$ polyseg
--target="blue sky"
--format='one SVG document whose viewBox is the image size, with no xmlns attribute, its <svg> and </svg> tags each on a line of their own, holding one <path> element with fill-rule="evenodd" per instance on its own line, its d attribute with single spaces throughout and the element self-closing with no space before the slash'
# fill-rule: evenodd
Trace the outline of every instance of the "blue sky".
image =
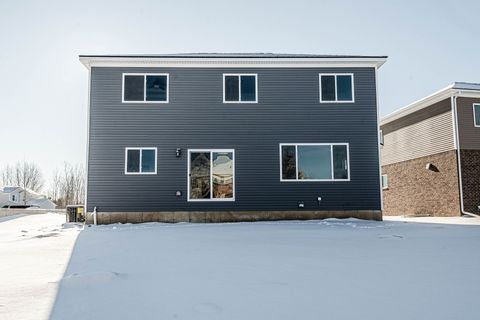
<svg viewBox="0 0 480 320">
<path fill-rule="evenodd" d="M 0 53 L 0 92 L 2 96 L 0 107 L 1 126 L 0 167 L 18 160 L 35 161 L 40 165 L 47 180 L 55 168 L 64 162 L 83 163 L 85 159 L 87 89 L 87 71 L 78 61 L 78 54 L 213 52 L 259 52 L 388 55 L 390 60 L 379 71 L 379 92 L 380 114 L 385 115 L 454 81 L 480 82 L 480 43 L 478 37 L 480 1 L 305 1 L 250 1 L 180 1 L 100 1 L 21 1 L 1 0 L 0 5 L 0 38 L 2 42 Z"/>
</svg>

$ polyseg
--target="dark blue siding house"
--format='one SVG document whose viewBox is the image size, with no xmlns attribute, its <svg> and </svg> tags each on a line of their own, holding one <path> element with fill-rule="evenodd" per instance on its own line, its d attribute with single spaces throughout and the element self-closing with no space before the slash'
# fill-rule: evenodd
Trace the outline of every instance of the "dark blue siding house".
<svg viewBox="0 0 480 320">
<path fill-rule="evenodd" d="M 381 220 L 382 212 L 379 161 L 376 70 L 387 60 L 385 56 L 335 56 L 290 54 L 178 54 L 169 55 L 82 55 L 79 60 L 89 69 L 89 93 L 86 208 L 90 222 L 95 218 L 98 223 L 158 221 L 165 222 L 189 221 L 194 222 L 246 221 L 260 220 L 337 218 L 352 217 Z"/>
</svg>

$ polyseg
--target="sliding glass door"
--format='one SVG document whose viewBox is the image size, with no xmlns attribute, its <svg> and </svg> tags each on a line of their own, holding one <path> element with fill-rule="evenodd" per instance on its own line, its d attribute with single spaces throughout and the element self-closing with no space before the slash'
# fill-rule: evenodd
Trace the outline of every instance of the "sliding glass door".
<svg viewBox="0 0 480 320">
<path fill-rule="evenodd" d="M 230 149 L 212 149 L 210 150 L 189 150 L 188 155 L 188 201 L 234 201 L 234 150 Z"/>
</svg>

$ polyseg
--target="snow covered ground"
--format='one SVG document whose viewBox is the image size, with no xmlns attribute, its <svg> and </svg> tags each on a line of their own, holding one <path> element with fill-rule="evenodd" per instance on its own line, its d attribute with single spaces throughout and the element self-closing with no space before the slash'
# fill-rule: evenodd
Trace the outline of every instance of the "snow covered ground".
<svg viewBox="0 0 480 320">
<path fill-rule="evenodd" d="M 161 224 L 115 225 L 86 227 L 81 233 L 75 228 L 58 229 L 60 221 L 51 215 L 34 216 L 42 220 L 33 228 L 31 216 L 0 222 L 0 319 L 45 319 L 39 308 L 52 308 L 51 319 L 438 319 L 480 319 L 480 308 L 477 301 L 480 294 L 480 225 L 469 220 L 468 225 L 388 221 L 333 220 L 218 224 Z M 65 261 L 69 258 L 68 248 L 74 249 L 64 274 Z M 26 238 L 22 235 L 23 224 L 30 226 Z M 37 235 L 58 234 L 55 236 L 33 237 L 30 233 Z M 55 302 L 49 297 L 56 294 L 57 284 L 59 289 Z M 26 262 L 25 254 L 32 256 Z"/>
<path fill-rule="evenodd" d="M 58 284 L 64 274 L 65 269 L 68 264 L 74 243 L 79 232 L 76 228 L 61 228 L 66 219 L 64 215 L 51 213 L 47 214 L 20 215 L 10 216 L 0 218 L 0 319 L 4 320 L 33 319 L 48 319 L 51 308 L 56 298 Z"/>
</svg>

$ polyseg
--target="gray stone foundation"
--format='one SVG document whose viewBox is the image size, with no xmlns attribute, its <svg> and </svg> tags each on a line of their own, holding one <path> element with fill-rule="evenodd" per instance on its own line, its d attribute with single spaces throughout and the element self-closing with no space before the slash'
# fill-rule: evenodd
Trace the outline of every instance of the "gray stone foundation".
<svg viewBox="0 0 480 320">
<path fill-rule="evenodd" d="M 331 218 L 354 218 L 382 221 L 382 212 L 375 210 L 357 210 L 352 211 L 220 211 L 216 212 L 210 211 L 203 212 L 197 211 L 185 212 L 181 211 L 169 212 L 97 212 L 97 224 L 157 222 L 170 223 L 182 222 L 203 223 L 236 222 L 269 221 L 282 220 L 311 220 Z M 93 215 L 90 211 L 87 215 L 87 224 L 93 224 Z"/>
</svg>

